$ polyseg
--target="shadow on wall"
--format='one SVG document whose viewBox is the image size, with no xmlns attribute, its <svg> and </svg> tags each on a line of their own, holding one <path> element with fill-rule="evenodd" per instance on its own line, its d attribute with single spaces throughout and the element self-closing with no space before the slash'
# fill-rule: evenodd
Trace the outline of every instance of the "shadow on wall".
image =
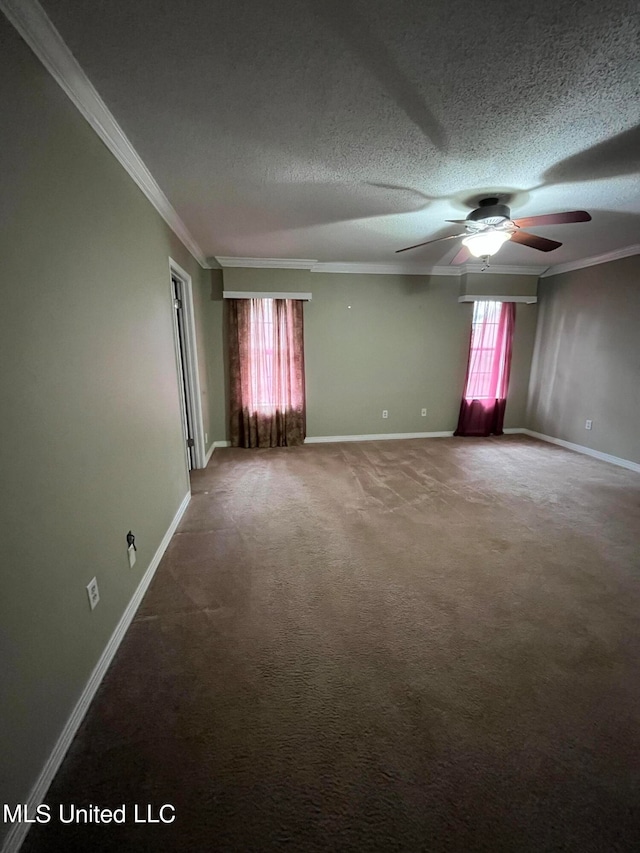
<svg viewBox="0 0 640 853">
<path fill-rule="evenodd" d="M 405 275 L 401 277 L 401 284 L 403 294 L 410 297 L 422 295 L 432 287 L 432 276 L 428 274 L 424 275 Z M 456 288 L 460 281 L 455 277 Z"/>
<path fill-rule="evenodd" d="M 210 294 L 211 301 L 223 301 L 223 291 L 224 287 L 223 278 L 223 273 L 221 269 L 212 269 L 211 272 L 211 296 Z"/>
<path fill-rule="evenodd" d="M 561 343 L 564 338 L 565 315 L 552 314 L 550 329 L 546 330 L 546 314 L 545 305 L 543 301 L 539 306 L 538 323 L 538 334 L 542 335 L 546 331 L 548 337 L 553 343 L 553 349 L 544 351 L 536 341 L 536 349 L 539 353 L 539 360 L 536 365 L 535 378 L 537 390 L 536 400 L 532 401 L 532 409 L 535 404 L 535 412 L 530 412 L 537 423 L 545 423 L 550 412 L 556 395 L 556 386 L 558 382 L 558 366 Z"/>
</svg>

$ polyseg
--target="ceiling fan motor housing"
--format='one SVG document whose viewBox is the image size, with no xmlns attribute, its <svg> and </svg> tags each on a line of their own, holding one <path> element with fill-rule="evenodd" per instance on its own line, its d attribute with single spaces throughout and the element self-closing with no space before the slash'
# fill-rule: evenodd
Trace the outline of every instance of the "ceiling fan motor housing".
<svg viewBox="0 0 640 853">
<path fill-rule="evenodd" d="M 510 210 L 508 206 L 500 203 L 497 198 L 487 198 L 479 201 L 479 207 L 471 212 L 466 218 L 468 222 L 477 223 L 481 223 L 484 225 L 497 225 L 502 222 L 510 220 Z"/>
</svg>

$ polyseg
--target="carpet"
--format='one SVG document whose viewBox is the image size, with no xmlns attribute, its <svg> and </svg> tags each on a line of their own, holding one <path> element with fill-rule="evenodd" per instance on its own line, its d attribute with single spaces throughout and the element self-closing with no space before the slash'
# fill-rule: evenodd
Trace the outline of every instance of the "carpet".
<svg viewBox="0 0 640 853">
<path fill-rule="evenodd" d="M 217 449 L 207 470 L 193 472 L 191 504 L 48 794 L 47 803 L 128 807 L 126 824 L 34 825 L 23 847 L 24 853 L 47 851 L 430 851 L 627 851 L 640 849 L 640 478 L 637 474 L 521 435 L 486 439 L 437 439 L 312 445 L 268 450 Z M 170 824 L 135 824 L 130 817 L 134 805 L 173 805 L 176 819 Z"/>
</svg>

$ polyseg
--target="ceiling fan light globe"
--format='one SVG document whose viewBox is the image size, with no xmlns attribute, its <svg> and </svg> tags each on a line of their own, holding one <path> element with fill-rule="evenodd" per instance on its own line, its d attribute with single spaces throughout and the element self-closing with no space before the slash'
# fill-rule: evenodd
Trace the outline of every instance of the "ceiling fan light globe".
<svg viewBox="0 0 640 853">
<path fill-rule="evenodd" d="M 511 237 L 510 233 L 503 231 L 486 231 L 477 234 L 473 234 L 464 238 L 462 242 L 473 256 L 480 258 L 490 256 L 496 253 L 504 243 L 508 241 Z"/>
</svg>

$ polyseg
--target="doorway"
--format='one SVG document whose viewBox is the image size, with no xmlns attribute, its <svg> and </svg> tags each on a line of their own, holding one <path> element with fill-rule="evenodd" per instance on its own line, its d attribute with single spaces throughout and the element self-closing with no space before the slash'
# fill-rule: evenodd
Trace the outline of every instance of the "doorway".
<svg viewBox="0 0 640 853">
<path fill-rule="evenodd" d="M 170 258 L 171 296 L 178 379 L 178 388 L 184 441 L 185 459 L 188 471 L 205 467 L 205 447 L 199 378 L 197 364 L 197 355 L 191 277 Z"/>
</svg>

